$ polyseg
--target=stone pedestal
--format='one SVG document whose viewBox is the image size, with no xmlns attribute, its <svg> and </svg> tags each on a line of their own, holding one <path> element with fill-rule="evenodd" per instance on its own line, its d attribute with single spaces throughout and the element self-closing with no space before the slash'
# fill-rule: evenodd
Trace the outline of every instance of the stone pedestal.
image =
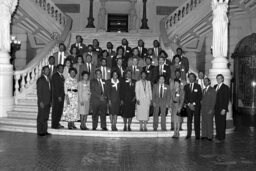
<svg viewBox="0 0 256 171">
<path fill-rule="evenodd" d="M 0 117 L 6 117 L 7 115 L 7 111 L 11 111 L 13 106 L 14 101 L 13 94 L 13 65 L 10 64 L 10 57 L 8 52 L 6 52 L 0 51 Z"/>
</svg>

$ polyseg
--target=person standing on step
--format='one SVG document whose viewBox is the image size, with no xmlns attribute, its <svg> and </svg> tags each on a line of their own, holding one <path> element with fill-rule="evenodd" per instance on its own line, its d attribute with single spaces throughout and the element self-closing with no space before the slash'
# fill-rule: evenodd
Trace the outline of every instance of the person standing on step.
<svg viewBox="0 0 256 171">
<path fill-rule="evenodd" d="M 193 73 L 191 73 L 187 76 L 189 76 L 189 84 L 186 84 L 184 88 L 185 93 L 185 97 L 184 104 L 186 105 L 187 109 L 187 116 L 188 114 L 187 123 L 187 134 L 186 139 L 187 139 L 191 138 L 192 128 L 192 124 L 193 118 L 194 116 L 194 126 L 196 138 L 198 141 L 200 138 L 200 113 L 202 94 L 201 88 L 199 84 L 195 83 L 196 79 L 196 75 Z"/>
<path fill-rule="evenodd" d="M 86 126 L 87 119 L 88 113 L 89 115 L 90 101 L 91 92 L 90 89 L 90 76 L 89 72 L 85 71 L 83 71 L 81 75 L 81 81 L 79 81 L 78 86 L 78 101 L 79 111 L 81 124 L 80 127 L 81 130 L 89 130 Z"/>
<path fill-rule="evenodd" d="M 59 46 L 59 51 L 54 53 L 53 55 L 55 58 L 55 63 L 56 65 L 61 64 L 63 65 L 66 58 L 69 54 L 70 53 L 66 52 L 66 47 L 64 43 L 60 43 Z"/>
<path fill-rule="evenodd" d="M 145 59 L 147 55 L 147 50 L 144 46 L 144 42 L 141 38 L 139 41 L 138 39 L 138 46 L 133 49 L 138 49 L 138 56 L 144 60 L 145 60 Z"/>
<path fill-rule="evenodd" d="M 205 88 L 203 90 L 203 95 L 201 103 L 202 107 L 201 106 L 202 124 L 202 138 L 200 139 L 207 139 L 210 141 L 212 141 L 213 135 L 213 123 L 214 109 L 216 101 L 216 93 L 215 89 L 211 87 L 211 82 L 209 78 L 204 78 L 204 84 Z"/>
<path fill-rule="evenodd" d="M 158 80 L 156 79 L 159 78 L 160 75 L 164 75 L 165 77 L 165 84 L 169 85 L 170 73 L 170 66 L 166 64 L 165 63 L 165 58 L 161 56 L 159 56 L 159 64 L 156 68 L 155 66 L 155 82 L 156 84 Z"/>
<path fill-rule="evenodd" d="M 182 86 L 181 85 L 181 81 L 178 79 L 174 79 L 174 87 L 171 91 L 170 105 L 171 107 L 171 117 L 174 128 L 174 133 L 173 138 L 178 138 L 179 136 L 180 126 L 181 122 L 181 118 L 178 114 L 180 113 L 182 108 L 184 104 L 184 91 Z"/>
<path fill-rule="evenodd" d="M 180 56 L 181 60 L 181 65 L 184 66 L 185 72 L 187 74 L 189 70 L 189 61 L 187 57 L 183 56 L 183 52 L 182 48 L 177 48 L 176 50 L 176 54 Z M 174 63 L 174 59 L 173 57 L 172 63 Z"/>
<path fill-rule="evenodd" d="M 63 75 L 63 71 L 64 69 L 63 65 L 59 64 L 57 67 L 57 72 L 53 74 L 52 79 L 52 86 L 53 92 L 52 90 L 53 98 L 52 115 L 52 128 L 57 129 L 61 129 L 65 127 L 61 125 L 60 124 L 61 117 L 63 113 L 64 100 L 65 96 L 64 85 L 65 80 Z"/>
<path fill-rule="evenodd" d="M 117 126 L 116 128 L 117 120 L 117 115 L 120 114 L 120 80 L 118 78 L 118 73 L 117 71 L 113 71 L 111 74 L 111 79 L 107 81 L 107 87 L 109 104 L 110 118 L 112 131 L 118 131 Z"/>
<path fill-rule="evenodd" d="M 198 78 L 196 82 L 200 85 L 202 90 L 206 89 L 205 88 L 204 82 L 204 78 L 206 78 L 205 73 L 203 71 L 199 71 L 198 74 Z"/>
<path fill-rule="evenodd" d="M 161 76 L 160 74 L 158 84 L 155 84 L 153 88 L 153 95 L 152 100 L 154 109 L 153 122 L 153 127 L 154 131 L 157 131 L 159 120 L 158 122 L 159 115 L 159 111 L 160 109 L 161 123 L 161 130 L 163 131 L 167 131 L 166 128 L 166 109 L 169 107 L 170 103 L 170 88 L 169 86 L 165 84 L 165 78 L 162 74 Z"/>
<path fill-rule="evenodd" d="M 126 70 L 125 74 L 125 78 L 121 83 L 120 93 L 121 101 L 122 116 L 124 121 L 124 131 L 131 131 L 131 126 L 132 120 L 135 115 L 135 106 L 136 102 L 135 89 L 136 80 L 133 80 L 132 77 L 132 71 L 130 70 Z M 128 128 L 127 125 L 127 119 L 128 121 Z"/>
<path fill-rule="evenodd" d="M 146 80 L 146 72 L 142 71 L 141 74 L 141 78 L 140 80 L 136 82 L 135 90 L 136 96 L 136 112 L 135 110 L 137 120 L 140 122 L 140 131 L 147 131 L 147 123 L 149 119 L 149 111 L 152 100 L 152 92 L 151 85 L 150 81 Z"/>
<path fill-rule="evenodd" d="M 87 48 L 87 52 L 84 53 L 83 56 L 85 62 L 88 55 L 92 56 L 91 57 L 91 62 L 95 67 L 98 66 L 98 61 L 99 59 L 98 58 L 99 54 L 95 51 L 94 50 L 92 45 L 88 45 Z"/>
<path fill-rule="evenodd" d="M 145 62 L 146 62 L 146 66 L 141 69 L 147 73 L 147 75 L 146 79 L 150 81 L 153 86 L 155 79 L 155 74 L 154 76 L 155 72 L 155 68 L 154 70 L 155 66 L 153 65 L 152 64 L 152 58 L 148 57 L 146 57 Z"/>
<path fill-rule="evenodd" d="M 85 65 L 85 71 L 87 71 L 88 72 L 90 76 L 90 80 L 94 78 L 94 74 L 96 66 L 92 63 L 92 56 L 89 54 L 87 54 L 86 59 L 86 61 L 84 65 Z"/>
<path fill-rule="evenodd" d="M 230 95 L 230 91 L 229 87 L 225 84 L 224 83 L 224 77 L 222 74 L 218 74 L 216 77 L 217 81 L 218 84 L 214 86 L 215 89 L 217 93 L 216 94 L 216 102 L 214 110 L 215 111 L 215 115 L 216 133 L 216 141 L 217 143 L 222 142 L 225 140 L 226 120 L 226 115 L 228 111 L 228 107 Z"/>
<path fill-rule="evenodd" d="M 42 73 L 41 77 L 37 80 L 37 95 L 38 103 L 37 101 L 38 106 L 37 125 L 37 132 L 38 136 L 44 136 L 49 135 L 51 134 L 47 132 L 48 124 L 47 122 L 49 118 L 50 109 L 52 97 L 51 89 L 51 85 L 48 75 L 49 77 L 50 70 L 48 66 L 44 66 L 42 69 Z"/>
<path fill-rule="evenodd" d="M 100 69 L 102 74 L 102 79 L 106 81 L 110 79 L 111 77 L 111 70 L 108 66 L 107 68 L 107 60 L 104 58 L 101 59 L 101 65 L 96 69 Z"/>
<path fill-rule="evenodd" d="M 118 53 L 118 48 L 121 47 L 122 47 L 124 51 L 123 52 L 124 66 L 127 67 L 128 65 L 128 60 L 132 55 L 132 49 L 133 48 L 129 47 L 128 43 L 129 44 L 128 40 L 125 38 L 123 38 L 121 42 L 122 45 L 117 47 L 116 53 L 117 51 Z"/>
<path fill-rule="evenodd" d="M 101 127 L 103 131 L 107 131 L 108 130 L 107 127 L 106 122 L 107 104 L 108 101 L 107 96 L 107 87 L 106 82 L 103 78 L 102 80 L 102 72 L 100 69 L 96 69 L 95 72 L 95 78 L 90 81 L 91 95 L 91 101 L 93 112 L 92 116 L 93 124 L 93 130 L 96 130 L 98 125 L 98 119 L 100 114 L 101 123 Z"/>
<path fill-rule="evenodd" d="M 55 65 L 55 60 L 54 56 L 50 56 L 48 59 L 49 65 L 48 66 L 50 70 L 50 72 L 49 77 L 51 81 L 53 75 L 56 71 L 57 69 Z"/>
<path fill-rule="evenodd" d="M 83 39 L 81 35 L 76 35 L 76 41 L 73 45 L 72 43 L 70 50 L 71 49 L 74 47 L 76 47 L 78 51 L 77 54 L 82 55 L 85 51 L 86 53 L 87 48 L 85 44 L 83 43 Z"/>
<path fill-rule="evenodd" d="M 128 67 L 127 66 L 127 70 L 133 71 L 132 72 L 132 79 L 137 81 L 138 80 L 140 79 L 140 74 L 142 70 L 143 69 L 139 66 L 138 65 L 138 60 L 135 56 L 132 60 L 132 65 Z"/>
<path fill-rule="evenodd" d="M 63 115 L 64 120 L 68 122 L 68 129 L 77 129 L 74 123 L 74 122 L 78 120 L 79 116 L 78 111 L 78 83 L 76 78 L 77 70 L 74 68 L 70 68 L 69 71 L 69 76 L 65 80 L 64 87 L 65 93 L 65 97 L 66 103 L 64 104 Z"/>
</svg>

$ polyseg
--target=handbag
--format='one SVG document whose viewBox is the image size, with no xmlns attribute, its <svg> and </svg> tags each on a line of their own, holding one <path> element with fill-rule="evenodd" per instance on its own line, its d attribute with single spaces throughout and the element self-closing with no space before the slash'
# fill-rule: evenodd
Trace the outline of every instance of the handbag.
<svg viewBox="0 0 256 171">
<path fill-rule="evenodd" d="M 177 116 L 183 117 L 187 117 L 187 108 L 186 107 L 182 107 L 181 111 L 178 113 L 177 112 Z"/>
</svg>

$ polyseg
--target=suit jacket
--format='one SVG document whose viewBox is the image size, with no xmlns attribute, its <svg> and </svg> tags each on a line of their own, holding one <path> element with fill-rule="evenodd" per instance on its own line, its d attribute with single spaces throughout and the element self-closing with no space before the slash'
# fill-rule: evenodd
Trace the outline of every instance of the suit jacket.
<svg viewBox="0 0 256 171">
<path fill-rule="evenodd" d="M 148 80 L 153 84 L 156 78 L 155 77 L 155 71 L 154 73 L 155 69 L 155 66 L 152 65 L 148 66 L 150 67 L 146 66 L 141 69 L 147 73 L 147 75 L 146 79 Z"/>
<path fill-rule="evenodd" d="M 191 84 L 186 84 L 184 87 L 185 94 L 185 98 L 184 102 L 186 105 L 189 104 L 189 103 L 194 105 L 195 107 L 200 109 L 201 104 L 200 104 L 202 97 L 202 91 L 200 85 L 196 83 L 194 83 L 193 89 L 191 92 L 190 85 Z"/>
<path fill-rule="evenodd" d="M 160 84 L 155 84 L 153 87 L 153 93 L 152 98 L 153 104 L 155 104 L 157 106 L 161 106 L 163 105 L 165 107 L 169 106 L 170 100 L 170 87 L 168 85 L 164 84 L 163 89 L 163 97 L 164 98 L 160 97 Z"/>
<path fill-rule="evenodd" d="M 216 94 L 215 112 L 219 113 L 222 109 L 226 109 L 224 110 L 228 111 L 228 107 L 230 95 L 230 91 L 228 86 L 227 85 L 223 83 L 219 89 Z M 215 91 L 217 87 L 217 86 L 216 84 L 214 87 Z"/>
<path fill-rule="evenodd" d="M 108 100 L 107 98 L 108 96 L 107 92 L 108 94 L 107 88 L 106 81 L 102 79 L 102 83 L 104 88 L 104 91 L 102 95 L 102 88 L 97 79 L 95 78 L 94 78 L 90 81 L 91 95 L 91 103 L 94 104 L 100 101 L 101 96 L 105 97 L 105 101 L 103 102 L 107 102 Z"/>
<path fill-rule="evenodd" d="M 50 80 L 48 82 L 44 75 L 42 75 L 37 81 L 37 92 L 38 104 L 42 103 L 41 102 L 45 105 L 50 105 L 52 97 L 51 89 L 51 85 Z"/>
<path fill-rule="evenodd" d="M 65 93 L 64 88 L 64 84 L 65 80 L 63 75 L 62 77 L 57 71 L 52 77 L 52 90 L 53 98 L 55 98 L 62 97 L 60 98 L 64 99 Z"/>
<path fill-rule="evenodd" d="M 134 66 L 129 66 L 129 68 L 128 66 L 126 70 L 131 70 L 132 72 L 132 79 L 138 81 L 140 78 L 140 74 L 142 70 L 142 68 L 138 66 L 137 67 L 136 71 L 135 72 L 134 74 L 133 67 Z"/>
<path fill-rule="evenodd" d="M 186 74 L 185 67 L 181 64 L 179 68 L 176 68 L 175 64 L 173 64 L 170 66 L 171 74 L 171 79 L 175 79 L 175 73 L 176 69 L 180 70 L 181 74 L 181 78 L 182 80 L 186 80 Z"/>
<path fill-rule="evenodd" d="M 151 48 L 153 49 L 154 55 L 154 56 L 158 57 L 160 53 L 162 50 L 162 48 L 158 47 L 156 48 L 159 50 L 155 50 L 155 47 Z"/>
<path fill-rule="evenodd" d="M 124 50 L 123 59 L 124 66 L 127 67 L 128 65 L 128 60 L 132 55 L 132 48 L 128 46 L 126 46 L 126 50 Z M 117 49 L 120 47 L 121 47 L 123 46 L 118 46 Z"/>
<path fill-rule="evenodd" d="M 209 87 L 206 92 L 206 87 L 203 91 L 203 95 L 201 103 L 202 107 L 201 108 L 201 113 L 204 114 L 208 114 L 209 111 L 212 111 L 213 113 L 216 101 L 216 93 L 215 89 L 210 86 Z"/>
<path fill-rule="evenodd" d="M 123 75 L 121 75 L 121 70 L 118 66 L 114 66 L 113 68 L 112 66 L 112 71 L 110 72 L 117 71 L 120 79 L 123 79 L 125 75 L 125 68 L 126 67 L 122 66 L 121 67 L 123 71 Z"/>
<path fill-rule="evenodd" d="M 107 87 L 107 96 L 109 101 L 118 102 L 119 102 L 119 106 L 120 104 L 120 87 L 121 83 L 119 79 L 119 83 L 117 83 L 117 88 L 113 86 L 115 85 L 112 83 L 111 84 L 111 79 L 110 79 L 106 81 Z"/>
<path fill-rule="evenodd" d="M 188 58 L 183 56 L 181 59 L 181 63 L 184 67 L 185 71 L 185 73 L 188 73 L 189 69 L 189 62 Z"/>
<path fill-rule="evenodd" d="M 51 81 L 53 74 L 57 72 L 57 68 L 54 64 L 53 66 L 53 70 L 50 65 L 48 65 L 50 69 L 49 77 Z"/>
<path fill-rule="evenodd" d="M 81 55 L 88 50 L 87 49 L 87 48 L 85 44 L 84 43 L 80 43 L 80 45 L 79 47 L 77 43 L 75 43 L 71 45 L 70 49 L 74 48 L 72 47 L 77 47 L 78 49 L 78 54 Z"/>
<path fill-rule="evenodd" d="M 87 54 L 91 54 L 92 58 L 92 63 L 96 66 L 98 66 L 99 61 L 98 57 L 98 53 L 94 52 L 86 52 L 83 54 L 83 58 L 85 62 L 86 60 L 86 58 Z"/>
<path fill-rule="evenodd" d="M 143 47 L 142 48 L 142 52 L 139 51 L 139 47 L 135 47 L 134 49 L 138 49 L 139 53 L 139 57 L 144 58 L 148 57 L 147 56 L 147 49 Z"/>
<path fill-rule="evenodd" d="M 59 50 L 57 53 L 56 51 L 53 55 L 55 59 L 55 65 L 56 65 L 60 64 L 64 65 L 64 62 L 64 61 L 69 54 L 69 53 L 65 51 L 64 54 L 63 58 L 65 58 L 61 61 L 63 61 L 63 63 L 60 63 L 60 61 L 58 61 L 59 54 Z"/>
<path fill-rule="evenodd" d="M 106 79 L 105 78 L 104 74 L 103 76 L 103 71 L 101 66 L 99 67 L 95 70 L 100 69 L 102 73 L 102 79 L 106 80 L 108 80 L 111 78 L 111 68 L 107 67 L 106 68 L 106 74 L 105 72 L 106 76 Z"/>
<path fill-rule="evenodd" d="M 87 71 L 88 72 L 90 73 L 90 78 L 90 79 L 94 78 L 95 72 L 95 68 L 96 68 L 94 64 L 91 63 L 91 71 L 90 72 L 89 71 L 89 68 L 87 67 L 87 63 L 84 64 L 85 68 L 84 67 L 85 71 Z"/>
<path fill-rule="evenodd" d="M 169 86 L 170 73 L 170 69 L 169 65 L 166 65 L 165 63 L 163 70 L 163 74 L 165 77 L 165 84 L 168 84 Z M 160 65 L 156 67 L 155 68 L 155 83 L 159 82 L 158 81 L 158 77 L 160 76 Z"/>
</svg>

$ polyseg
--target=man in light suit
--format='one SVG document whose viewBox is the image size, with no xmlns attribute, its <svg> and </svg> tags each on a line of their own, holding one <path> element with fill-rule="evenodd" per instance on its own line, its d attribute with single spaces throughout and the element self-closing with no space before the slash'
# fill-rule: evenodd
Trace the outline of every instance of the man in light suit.
<svg viewBox="0 0 256 171">
<path fill-rule="evenodd" d="M 194 127 L 196 138 L 198 141 L 200 138 L 200 112 L 201 106 L 202 92 L 201 88 L 199 84 L 195 83 L 196 79 L 196 75 L 194 73 L 190 73 L 189 76 L 189 84 L 186 84 L 184 88 L 185 94 L 184 104 L 186 105 L 187 109 L 188 118 L 187 123 L 187 134 L 186 139 L 192 138 L 191 137 L 192 130 L 192 126 L 193 116 L 194 118 Z"/>
<path fill-rule="evenodd" d="M 44 66 L 42 69 L 42 73 L 41 77 L 37 80 L 37 93 L 38 103 L 37 101 L 38 106 L 37 125 L 37 132 L 38 136 L 44 136 L 49 135 L 51 134 L 47 132 L 48 127 L 48 123 L 47 122 L 49 118 L 50 109 L 52 98 L 51 89 L 51 85 L 48 75 L 49 77 L 50 70 L 48 66 Z"/>
<path fill-rule="evenodd" d="M 228 111 L 228 107 L 230 95 L 230 91 L 229 87 L 225 84 L 224 83 L 224 77 L 222 74 L 218 74 L 216 77 L 217 81 L 218 84 L 214 86 L 214 88 L 216 91 L 216 101 L 214 111 L 215 109 L 215 115 L 216 133 L 216 141 L 217 143 L 222 142 L 225 140 L 226 120 L 226 115 Z"/>
<path fill-rule="evenodd" d="M 212 141 L 213 133 L 213 120 L 214 110 L 216 99 L 216 93 L 215 89 L 210 86 L 211 82 L 209 78 L 204 78 L 204 84 L 205 88 L 203 90 L 203 95 L 202 99 L 201 104 L 202 125 L 202 138 L 200 139 L 207 139 L 210 141 Z"/>
<path fill-rule="evenodd" d="M 96 69 L 95 73 L 96 77 L 90 81 L 91 93 L 91 102 L 93 110 L 93 116 L 92 114 L 93 124 L 93 130 L 96 130 L 98 125 L 98 118 L 100 114 L 101 123 L 101 127 L 103 131 L 107 131 L 108 130 L 107 127 L 106 122 L 107 104 L 108 101 L 107 96 L 107 88 L 106 81 L 102 79 L 102 74 L 100 69 Z"/>
<path fill-rule="evenodd" d="M 95 66 L 92 62 L 92 56 L 89 54 L 87 54 L 85 60 L 85 65 L 84 63 L 85 67 L 85 71 L 89 72 L 90 76 L 90 79 L 94 78 L 94 74 L 96 66 L 95 68 Z"/>
<path fill-rule="evenodd" d="M 64 65 L 64 62 L 67 57 L 69 54 L 70 53 L 66 52 L 66 45 L 65 47 L 64 43 L 60 43 L 59 46 L 59 51 L 54 53 L 53 55 L 55 58 L 55 65 L 61 64 Z"/>
<path fill-rule="evenodd" d="M 76 43 L 72 44 L 70 49 L 74 48 L 72 47 L 77 47 L 78 51 L 78 54 L 81 55 L 85 52 L 87 51 L 87 47 L 86 46 L 83 42 L 83 39 L 81 35 L 77 35 L 76 38 Z"/>
<path fill-rule="evenodd" d="M 153 95 L 152 99 L 154 108 L 154 112 L 153 116 L 154 120 L 153 121 L 153 125 L 154 131 L 157 131 L 158 125 L 158 119 L 159 109 L 161 113 L 161 129 L 162 131 L 166 131 L 166 110 L 169 106 L 170 102 L 170 87 L 166 84 L 165 83 L 165 78 L 162 74 L 159 78 L 158 84 L 155 84 L 153 88 Z"/>
<path fill-rule="evenodd" d="M 127 67 L 126 71 L 127 70 L 133 71 L 132 72 L 132 79 L 138 81 L 140 78 L 140 74 L 142 70 L 143 69 L 139 66 L 138 65 L 138 60 L 135 56 L 132 60 L 132 66 Z"/>
<path fill-rule="evenodd" d="M 97 69 L 101 70 L 102 75 L 102 79 L 105 80 L 105 81 L 110 79 L 111 77 L 111 68 L 110 68 L 106 66 L 107 64 L 107 60 L 104 58 L 102 58 L 101 61 L 101 66 L 96 69 L 97 71 Z"/>
</svg>

